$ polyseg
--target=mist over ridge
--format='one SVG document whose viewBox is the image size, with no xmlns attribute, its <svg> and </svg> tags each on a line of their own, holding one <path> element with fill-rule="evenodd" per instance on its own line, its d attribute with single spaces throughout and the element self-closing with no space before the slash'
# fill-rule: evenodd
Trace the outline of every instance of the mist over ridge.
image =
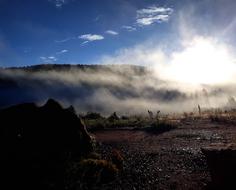
<svg viewBox="0 0 236 190">
<path fill-rule="evenodd" d="M 146 113 L 147 109 L 155 111 L 160 110 L 164 113 L 180 113 L 186 111 L 193 111 L 199 103 L 204 108 L 222 108 L 228 106 L 234 107 L 236 105 L 229 105 L 228 102 L 229 97 L 233 97 L 235 88 L 230 85 L 217 86 L 203 85 L 193 89 L 186 88 L 183 84 L 165 81 L 161 80 L 150 67 L 137 66 L 131 65 L 55 65 L 50 64 L 46 65 L 41 65 L 18 68 L 9 68 L 0 70 L 0 95 L 1 93 L 0 107 L 6 107 L 14 104 L 33 101 L 42 104 L 49 98 L 53 98 L 62 102 L 65 106 L 74 105 L 78 113 L 83 113 L 89 111 L 99 112 L 106 114 L 116 111 L 121 114 L 131 114 Z"/>
</svg>

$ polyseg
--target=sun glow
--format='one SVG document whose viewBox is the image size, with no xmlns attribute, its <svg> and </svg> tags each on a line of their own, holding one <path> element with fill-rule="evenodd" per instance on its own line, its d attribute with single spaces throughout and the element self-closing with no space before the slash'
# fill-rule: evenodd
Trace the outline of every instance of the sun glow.
<svg viewBox="0 0 236 190">
<path fill-rule="evenodd" d="M 212 40 L 201 37 L 196 37 L 191 43 L 185 44 L 185 48 L 180 52 L 176 52 L 171 54 L 169 61 L 168 66 L 165 66 L 161 75 L 166 79 L 167 79 L 184 83 L 195 84 L 221 84 L 227 82 L 232 82 L 233 78 L 236 73 L 236 65 L 233 58 L 229 52 L 228 48 L 224 45 L 216 42 Z"/>
</svg>

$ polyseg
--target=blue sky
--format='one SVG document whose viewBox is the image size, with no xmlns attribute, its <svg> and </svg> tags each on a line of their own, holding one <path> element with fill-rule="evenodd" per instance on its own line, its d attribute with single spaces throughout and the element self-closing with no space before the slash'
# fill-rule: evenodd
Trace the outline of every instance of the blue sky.
<svg viewBox="0 0 236 190">
<path fill-rule="evenodd" d="M 137 45 L 149 42 L 158 45 L 163 44 L 168 44 L 169 50 L 178 48 L 178 41 L 181 35 L 180 26 L 182 23 L 181 17 L 186 21 L 185 25 L 189 26 L 189 31 L 194 31 L 195 34 L 205 36 L 215 36 L 225 42 L 233 46 L 235 45 L 236 13 L 235 14 L 236 4 L 233 0 L 201 0 L 203 1 L 186 0 L 97 0 L 0 0 L 0 67 L 31 65 L 45 63 L 91 64 L 105 56 L 111 56 L 122 49 L 135 47 Z"/>
</svg>

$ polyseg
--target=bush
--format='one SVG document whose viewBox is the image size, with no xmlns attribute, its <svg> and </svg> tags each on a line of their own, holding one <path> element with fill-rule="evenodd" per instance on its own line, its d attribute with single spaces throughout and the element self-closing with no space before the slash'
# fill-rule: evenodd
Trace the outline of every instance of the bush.
<svg viewBox="0 0 236 190">
<path fill-rule="evenodd" d="M 119 120 L 119 118 L 116 113 L 115 111 L 113 114 L 108 117 L 108 120 L 111 121 Z"/>
<path fill-rule="evenodd" d="M 84 119 L 103 119 L 103 118 L 100 113 L 93 112 L 89 112 L 85 115 L 81 117 Z"/>
<path fill-rule="evenodd" d="M 119 150 L 115 149 L 112 151 L 111 159 L 113 164 L 117 165 L 116 166 L 119 170 L 123 170 L 123 164 L 124 160 L 123 156 Z"/>
<path fill-rule="evenodd" d="M 129 120 L 129 117 L 127 116 L 123 116 L 125 115 L 121 116 L 121 119 L 124 120 Z"/>
<path fill-rule="evenodd" d="M 213 122 L 219 122 L 220 120 L 219 116 L 215 115 L 210 115 L 209 117 L 212 123 Z"/>
<path fill-rule="evenodd" d="M 86 160 L 82 160 L 79 165 L 79 172 L 80 178 L 82 183 L 89 185 L 88 186 L 92 185 L 96 186 L 96 185 L 108 183 L 114 180 L 116 177 L 119 171 L 115 165 L 110 162 L 105 160 L 89 159 L 84 159 Z"/>
<path fill-rule="evenodd" d="M 95 152 L 92 152 L 88 154 L 88 156 L 87 154 L 85 158 L 88 159 L 99 159 L 97 160 L 101 159 L 101 155 Z"/>
<path fill-rule="evenodd" d="M 162 121 L 160 122 L 156 122 L 151 124 L 151 126 L 147 127 L 144 128 L 145 131 L 149 133 L 158 134 L 166 132 L 176 128 L 176 126 L 172 123 L 166 121 Z"/>
<path fill-rule="evenodd" d="M 221 115 L 217 114 L 212 114 L 214 115 L 210 115 L 209 117 L 211 121 L 211 122 L 220 123 L 230 123 L 230 118 L 227 118 Z"/>
</svg>

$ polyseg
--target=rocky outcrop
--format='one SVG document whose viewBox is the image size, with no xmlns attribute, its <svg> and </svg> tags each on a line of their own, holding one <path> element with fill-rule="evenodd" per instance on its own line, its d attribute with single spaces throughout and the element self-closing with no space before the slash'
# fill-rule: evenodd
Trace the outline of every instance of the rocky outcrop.
<svg viewBox="0 0 236 190">
<path fill-rule="evenodd" d="M 64 185 L 64 181 L 66 170 L 66 165 L 69 160 L 78 159 L 92 150 L 91 138 L 86 130 L 85 126 L 83 123 L 71 109 L 63 109 L 61 105 L 50 98 L 44 106 L 38 107 L 32 103 L 23 104 L 0 110 L 0 142 L 1 154 L 0 163 L 2 176 L 6 176 L 3 179 L 9 189 L 15 189 L 15 184 L 18 189 L 61 189 Z"/>
<path fill-rule="evenodd" d="M 229 145 L 223 144 L 215 144 L 213 145 L 208 147 L 202 148 L 202 152 L 203 152 L 207 159 L 207 163 L 209 168 L 212 180 L 212 184 L 211 185 L 212 189 L 236 189 L 236 145 L 234 144 L 227 144 Z"/>
</svg>

